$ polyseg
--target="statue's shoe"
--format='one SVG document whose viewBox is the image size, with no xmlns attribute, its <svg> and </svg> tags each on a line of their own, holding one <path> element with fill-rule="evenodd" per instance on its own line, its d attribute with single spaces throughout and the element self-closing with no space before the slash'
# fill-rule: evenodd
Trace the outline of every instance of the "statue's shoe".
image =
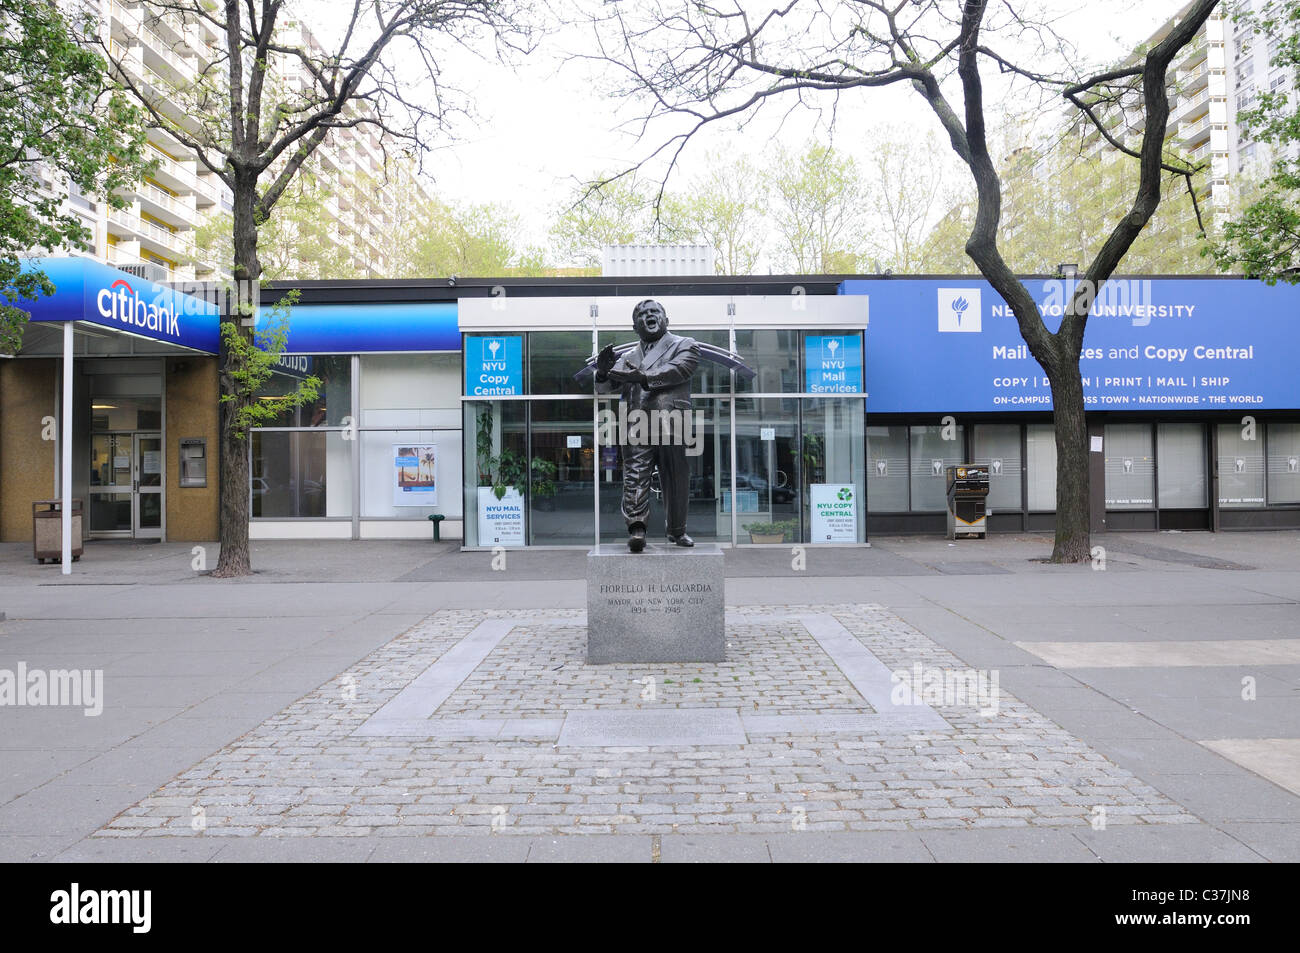
<svg viewBox="0 0 1300 953">
<path fill-rule="evenodd" d="M 629 536 L 627 544 L 630 551 L 636 553 L 643 551 L 646 543 L 646 530 L 644 524 L 640 523 L 634 523 L 629 528 Z"/>
<path fill-rule="evenodd" d="M 688 535 L 683 533 L 682 535 L 676 536 L 669 534 L 667 537 L 668 543 L 687 548 L 695 546 L 693 539 Z"/>
</svg>

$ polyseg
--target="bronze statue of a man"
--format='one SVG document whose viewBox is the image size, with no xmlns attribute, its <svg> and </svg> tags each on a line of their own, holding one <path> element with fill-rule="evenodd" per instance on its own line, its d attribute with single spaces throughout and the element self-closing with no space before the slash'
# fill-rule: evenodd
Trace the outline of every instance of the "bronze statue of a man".
<svg viewBox="0 0 1300 953">
<path fill-rule="evenodd" d="M 606 346 L 596 358 L 596 393 L 620 393 L 630 415 L 640 410 L 649 426 L 630 428 L 621 436 L 624 478 L 621 510 L 628 526 L 628 547 L 633 553 L 644 550 L 650 505 L 652 473 L 658 469 L 666 516 L 666 532 L 669 543 L 689 548 L 695 544 L 686 531 L 689 496 L 689 472 L 685 429 L 691 410 L 690 384 L 700 357 L 700 347 L 694 339 L 669 333 L 666 311 L 657 301 L 646 299 L 633 308 L 633 325 L 640 343 L 618 356 L 613 345 Z"/>
</svg>

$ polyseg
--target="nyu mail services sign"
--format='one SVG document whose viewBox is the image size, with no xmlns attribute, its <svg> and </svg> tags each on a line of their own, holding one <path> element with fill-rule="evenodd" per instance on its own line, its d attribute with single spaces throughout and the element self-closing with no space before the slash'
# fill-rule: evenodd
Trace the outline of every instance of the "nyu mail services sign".
<svg viewBox="0 0 1300 953">
<path fill-rule="evenodd" d="M 33 259 L 28 266 L 43 271 L 56 288 L 54 295 L 13 303 L 30 312 L 32 322 L 82 321 L 208 353 L 217 353 L 219 349 L 219 313 L 214 303 L 129 274 L 93 260 L 69 257 Z"/>
<path fill-rule="evenodd" d="M 1300 288 L 1234 278 L 1115 278 L 1100 287 L 1087 324 L 1080 365 L 1089 410 L 1157 410 L 1300 409 L 1300 373 L 1296 373 L 1300 343 Z M 1044 411 L 1052 409 L 1049 382 L 1022 340 L 1009 306 L 982 279 L 854 279 L 841 283 L 841 294 L 869 294 L 873 322 L 867 331 L 866 372 L 872 384 L 867 403 L 868 413 Z M 1056 331 L 1076 285 L 1075 279 L 1025 281 L 1049 330 Z"/>
</svg>

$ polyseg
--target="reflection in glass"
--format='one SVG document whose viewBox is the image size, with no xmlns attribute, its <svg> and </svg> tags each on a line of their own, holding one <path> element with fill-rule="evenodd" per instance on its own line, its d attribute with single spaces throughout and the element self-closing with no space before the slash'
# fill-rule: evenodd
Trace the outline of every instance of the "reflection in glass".
<svg viewBox="0 0 1300 953">
<path fill-rule="evenodd" d="M 585 387 L 574 381 L 573 376 L 591 354 L 592 336 L 591 331 L 555 331 L 551 332 L 531 332 L 527 335 L 529 384 L 526 393 L 534 395 L 578 394 L 591 392 L 590 382 Z"/>
<path fill-rule="evenodd" d="M 946 512 L 946 467 L 964 464 L 964 426 L 914 426 L 910 427 L 911 475 L 911 508 L 913 512 Z"/>
<path fill-rule="evenodd" d="M 786 400 L 779 398 L 737 399 L 735 416 L 736 496 L 739 542 L 752 542 L 755 535 L 772 542 L 803 540 L 800 521 L 801 453 L 798 443 L 798 415 L 784 412 Z M 730 514 L 730 466 L 724 471 L 722 513 Z"/>
<path fill-rule="evenodd" d="M 864 407 L 862 398 L 841 397 L 837 398 L 803 398 L 801 412 L 801 449 L 803 542 L 865 542 L 866 502 L 864 479 Z M 841 515 L 814 517 L 813 506 L 819 505 L 825 515 L 827 502 L 835 503 Z M 854 515 L 852 530 L 844 516 L 845 511 Z"/>
<path fill-rule="evenodd" d="M 1158 486 L 1158 499 L 1160 508 L 1202 508 L 1207 506 L 1208 497 L 1206 476 L 1205 431 L 1201 423 L 1160 423 L 1157 428 Z"/>
<path fill-rule="evenodd" d="M 1270 422 L 1267 426 L 1268 452 L 1268 501 L 1272 504 L 1300 503 L 1300 424 Z"/>
<path fill-rule="evenodd" d="M 252 441 L 252 516 L 256 518 L 351 517 L 351 441 L 343 441 L 343 433 L 335 431 L 254 431 Z"/>
<path fill-rule="evenodd" d="M 973 431 L 974 463 L 988 466 L 990 486 L 986 503 L 988 512 L 1019 512 L 1022 505 L 1022 474 L 1020 460 L 1020 426 L 1015 424 L 1004 425 L 976 424 Z"/>
<path fill-rule="evenodd" d="M 523 401 L 468 401 L 463 404 L 464 502 L 464 540 L 466 546 L 491 545 L 491 541 L 481 541 L 479 537 L 479 502 L 490 494 L 496 486 L 507 488 L 522 482 L 527 472 L 527 404 Z M 576 405 L 591 407 L 588 402 L 574 401 Z M 524 531 L 520 528 L 521 545 Z"/>
<path fill-rule="evenodd" d="M 1028 424 L 1026 431 L 1026 455 L 1028 508 L 1031 512 L 1054 511 L 1056 507 L 1056 491 L 1057 457 L 1053 424 Z"/>
<path fill-rule="evenodd" d="M 273 404 L 281 397 L 294 393 L 305 378 L 315 375 L 320 381 L 317 398 L 300 408 L 287 407 L 272 420 L 264 422 L 264 426 L 285 427 L 306 427 L 345 426 L 344 418 L 351 415 L 351 357 L 347 355 L 282 355 L 270 379 L 259 393 L 259 400 Z"/>
<path fill-rule="evenodd" d="M 1105 474 L 1105 504 L 1108 509 L 1151 509 L 1154 504 L 1154 456 L 1151 424 L 1106 424 L 1104 432 Z"/>
<path fill-rule="evenodd" d="M 800 331 L 785 329 L 765 328 L 752 330 L 735 329 L 736 349 L 747 365 L 756 371 L 756 377 L 747 380 L 737 375 L 736 388 L 738 393 L 790 393 L 804 390 L 803 382 L 799 378 L 799 351 Z"/>
<path fill-rule="evenodd" d="M 867 475 L 868 503 L 873 513 L 908 512 L 908 431 L 906 426 L 872 426 L 866 428 L 868 448 Z"/>
<path fill-rule="evenodd" d="M 1265 502 L 1265 460 L 1262 434 L 1259 429 L 1252 428 L 1248 431 L 1238 422 L 1218 424 L 1218 443 L 1219 505 L 1224 508 L 1262 507 Z M 1253 439 L 1245 439 L 1248 433 Z"/>
</svg>

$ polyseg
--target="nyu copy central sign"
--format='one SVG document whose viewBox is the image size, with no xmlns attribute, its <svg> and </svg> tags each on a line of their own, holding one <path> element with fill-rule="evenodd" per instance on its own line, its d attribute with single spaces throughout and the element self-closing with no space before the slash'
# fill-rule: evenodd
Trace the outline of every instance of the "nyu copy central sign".
<svg viewBox="0 0 1300 953">
<path fill-rule="evenodd" d="M 1098 410 L 1204 409 L 1286 409 L 1300 407 L 1300 374 L 1296 370 L 1300 301 L 1300 288 L 1241 279 L 1125 279 L 1113 279 L 1101 287 L 1087 324 L 1080 364 L 1087 408 Z M 882 279 L 844 281 L 841 294 L 869 294 L 872 314 L 865 365 L 872 385 L 866 408 L 869 413 L 962 412 L 1051 410 L 1050 386 L 1042 370 L 1025 346 L 1010 308 L 987 282 L 975 279 Z M 1025 281 L 1048 329 L 1055 332 L 1076 285 L 1073 279 Z"/>
<path fill-rule="evenodd" d="M 219 350 L 219 315 L 215 304 L 129 274 L 92 260 L 79 258 L 41 258 L 30 263 L 46 274 L 56 288 L 54 295 L 15 304 L 29 311 L 33 322 L 83 321 L 196 350 L 215 353 Z"/>
<path fill-rule="evenodd" d="M 517 396 L 523 394 L 523 339 L 521 335 L 502 335 L 498 336 L 466 336 L 464 344 L 465 376 L 465 396 Z"/>
</svg>

